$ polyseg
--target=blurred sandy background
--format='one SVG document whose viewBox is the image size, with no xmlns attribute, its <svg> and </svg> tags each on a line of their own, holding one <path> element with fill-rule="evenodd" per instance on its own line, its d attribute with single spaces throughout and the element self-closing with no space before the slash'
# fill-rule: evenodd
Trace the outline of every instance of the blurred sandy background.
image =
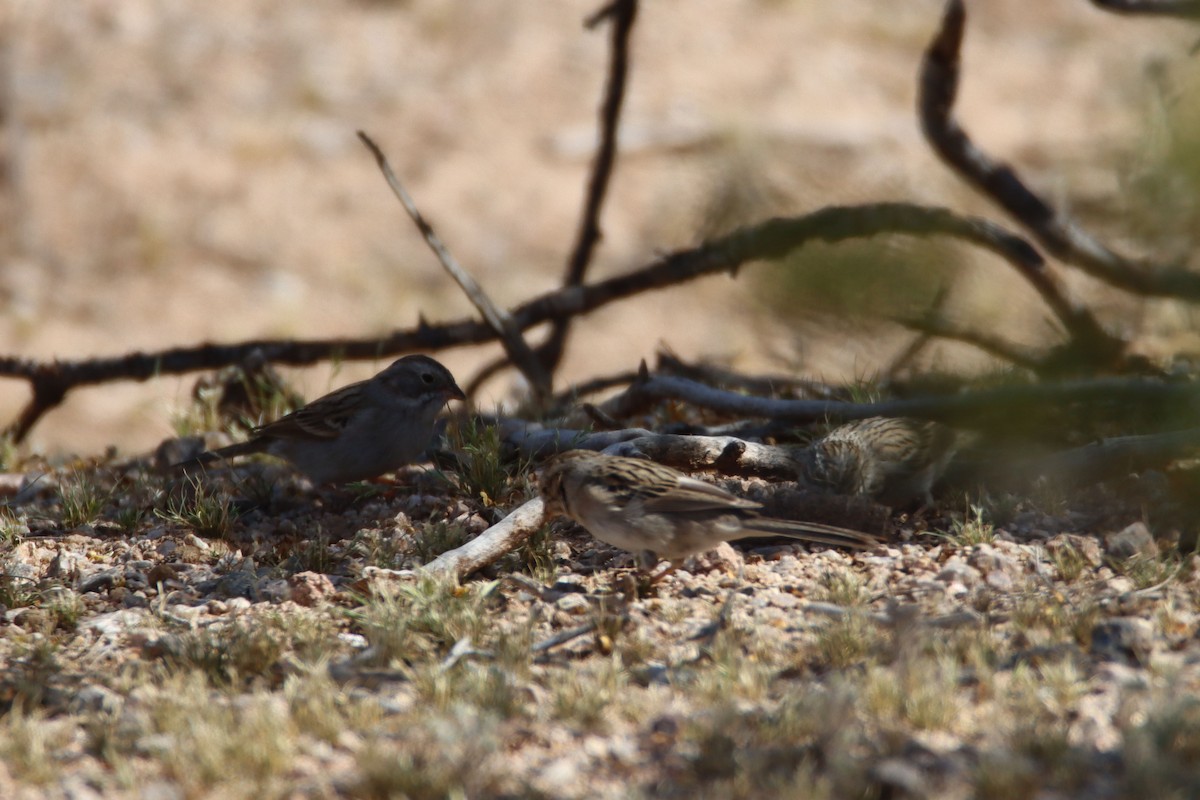
<svg viewBox="0 0 1200 800">
<path fill-rule="evenodd" d="M 500 303 L 513 304 L 556 285 L 576 229 L 608 56 L 608 31 L 582 29 L 597 2 L 184 0 L 7 0 L 0 13 L 5 89 L 0 247 L 0 352 L 34 358 L 77 357 L 262 336 L 360 336 L 472 313 L 392 197 L 354 131 L 372 133 L 447 244 Z M 801 213 L 831 203 L 903 200 L 940 205 L 1004 220 L 944 169 L 924 146 L 913 111 L 919 57 L 942 12 L 939 1 L 645 0 L 637 23 L 622 152 L 602 220 L 604 235 L 591 276 L 620 273 L 742 220 Z M 970 2 L 960 116 L 982 146 L 1017 165 L 1051 199 L 1122 230 L 1126 178 L 1151 149 L 1163 67 L 1176 71 L 1197 33 L 1183 24 L 1108 16 L 1085 2 Z M 905 342 L 797 323 L 764 299 L 771 268 L 754 264 L 737 281 L 723 276 L 607 308 L 577 325 L 559 383 L 633 367 L 664 342 L 685 357 L 713 356 L 741 369 L 799 370 L 832 379 L 868 375 Z M 171 433 L 171 407 L 187 400 L 193 376 L 79 391 L 35 428 L 31 445 L 50 452 L 145 449 Z M 1023 342 L 1046 335 L 1027 289 L 993 258 L 951 247 L 959 309 Z M 308 397 L 372 372 L 381 365 L 359 364 L 296 375 Z M 438 354 L 464 382 L 499 350 L 491 346 Z M 7 423 L 27 397 L 22 382 L 0 381 L 0 412 Z M 510 398 L 514 379 L 507 374 L 488 387 L 493 398 Z M 932 359 L 971 359 L 963 348 L 942 348 Z M 1162 317 L 1185 329 L 1192 318 L 1164 307 Z"/>
</svg>

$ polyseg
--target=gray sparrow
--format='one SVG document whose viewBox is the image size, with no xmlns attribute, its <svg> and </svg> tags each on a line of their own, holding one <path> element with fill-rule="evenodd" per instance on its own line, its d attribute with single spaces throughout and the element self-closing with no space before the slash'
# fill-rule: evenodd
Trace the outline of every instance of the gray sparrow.
<svg viewBox="0 0 1200 800">
<path fill-rule="evenodd" d="M 935 422 L 908 418 L 874 417 L 845 423 L 811 443 L 801 456 L 801 478 L 812 487 L 838 494 L 867 496 L 886 505 L 902 505 L 919 499 L 926 504 L 932 503 L 931 490 L 960 446 L 960 436 L 953 429 Z"/>
<path fill-rule="evenodd" d="M 430 444 L 435 433 L 435 418 L 450 399 L 466 399 L 448 369 L 433 359 L 423 355 L 410 355 L 399 359 L 372 378 L 342 387 L 276 420 L 253 430 L 248 441 L 211 451 L 176 466 L 185 467 L 248 454 L 268 454 L 286 460 L 316 483 L 341 483 L 372 478 L 416 460 Z"/>
<path fill-rule="evenodd" d="M 714 548 L 723 542 L 751 537 L 777 535 L 826 545 L 868 548 L 879 542 L 868 534 L 832 526 L 762 517 L 756 511 L 761 505 L 657 463 L 633 458 L 603 455 L 592 451 L 572 450 L 553 457 L 542 470 L 539 486 L 548 514 L 563 513 L 587 529 L 597 539 L 643 557 L 653 555 L 673 562 Z"/>
</svg>

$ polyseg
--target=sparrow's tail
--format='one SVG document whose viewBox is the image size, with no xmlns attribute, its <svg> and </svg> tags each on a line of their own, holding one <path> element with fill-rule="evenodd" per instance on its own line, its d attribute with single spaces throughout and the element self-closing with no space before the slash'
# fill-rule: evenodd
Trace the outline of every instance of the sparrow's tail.
<svg viewBox="0 0 1200 800">
<path fill-rule="evenodd" d="M 175 463 L 171 465 L 171 470 L 188 470 L 203 467 L 214 462 L 228 459 L 243 455 L 263 452 L 262 443 L 255 439 L 245 441 L 214 450 L 204 452 L 192 458 Z"/>
<path fill-rule="evenodd" d="M 812 522 L 794 521 L 761 517 L 743 522 L 743 538 L 755 536 L 781 536 L 836 547 L 846 547 L 856 549 L 869 549 L 881 544 L 881 539 L 871 534 L 841 527 Z"/>
</svg>

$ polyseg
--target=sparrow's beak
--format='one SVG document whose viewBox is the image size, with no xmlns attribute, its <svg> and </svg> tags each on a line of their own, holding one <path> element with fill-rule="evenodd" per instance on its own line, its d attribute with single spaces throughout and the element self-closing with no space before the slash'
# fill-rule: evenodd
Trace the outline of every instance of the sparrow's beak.
<svg viewBox="0 0 1200 800">
<path fill-rule="evenodd" d="M 445 390 L 447 402 L 451 400 L 455 400 L 466 401 L 466 394 L 459 388 L 457 384 L 453 384 Z"/>
</svg>

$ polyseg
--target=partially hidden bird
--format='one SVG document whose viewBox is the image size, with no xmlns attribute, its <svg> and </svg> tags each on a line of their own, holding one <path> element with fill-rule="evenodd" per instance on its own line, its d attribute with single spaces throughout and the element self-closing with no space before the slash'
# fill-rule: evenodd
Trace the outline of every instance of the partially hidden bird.
<svg viewBox="0 0 1200 800">
<path fill-rule="evenodd" d="M 866 496 L 885 505 L 899 506 L 919 500 L 927 505 L 932 503 L 932 490 L 965 439 L 958 431 L 939 423 L 921 419 L 872 417 L 843 424 L 811 443 L 801 455 L 800 478 L 811 487 L 835 494 Z"/>
</svg>

